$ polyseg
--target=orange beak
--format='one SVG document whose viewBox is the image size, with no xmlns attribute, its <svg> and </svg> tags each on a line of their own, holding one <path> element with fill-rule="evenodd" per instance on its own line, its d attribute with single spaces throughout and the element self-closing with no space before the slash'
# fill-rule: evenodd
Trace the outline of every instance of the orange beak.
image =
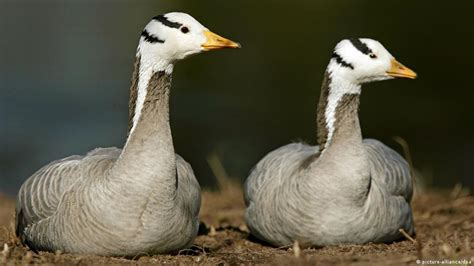
<svg viewBox="0 0 474 266">
<path fill-rule="evenodd" d="M 417 74 L 413 71 L 402 64 L 393 58 L 391 61 L 391 67 L 389 71 L 386 73 L 390 76 L 395 77 L 407 78 L 414 79 L 417 77 Z"/>
<path fill-rule="evenodd" d="M 228 48 L 239 48 L 241 47 L 239 43 L 234 42 L 226 38 L 220 36 L 208 30 L 207 29 L 204 33 L 207 38 L 207 41 L 201 46 L 203 47 L 205 51 L 221 49 Z"/>
</svg>

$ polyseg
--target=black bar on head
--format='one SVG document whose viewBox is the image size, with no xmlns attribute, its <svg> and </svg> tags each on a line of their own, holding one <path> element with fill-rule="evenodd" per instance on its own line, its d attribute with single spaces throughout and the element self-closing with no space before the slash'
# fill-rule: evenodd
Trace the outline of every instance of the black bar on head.
<svg viewBox="0 0 474 266">
<path fill-rule="evenodd" d="M 153 19 L 158 21 L 164 25 L 168 27 L 175 28 L 180 28 L 183 24 L 175 22 L 173 22 L 169 20 L 163 15 L 157 15 L 159 16 L 155 16 Z"/>
<path fill-rule="evenodd" d="M 150 43 L 164 43 L 164 40 L 162 40 L 157 37 L 152 35 L 146 30 L 144 30 L 141 35 L 142 36 L 144 37 L 145 41 L 149 42 Z"/>
<path fill-rule="evenodd" d="M 350 39 L 349 39 L 353 46 L 358 49 L 358 50 L 364 54 L 368 55 L 368 54 L 372 53 L 372 50 L 364 43 L 359 39 L 357 38 L 352 38 Z"/>
<path fill-rule="evenodd" d="M 339 65 L 340 64 L 341 66 L 349 68 L 354 69 L 354 66 L 352 64 L 348 63 L 342 59 L 342 58 L 338 53 L 334 52 L 332 55 L 332 59 L 333 57 Z"/>
</svg>

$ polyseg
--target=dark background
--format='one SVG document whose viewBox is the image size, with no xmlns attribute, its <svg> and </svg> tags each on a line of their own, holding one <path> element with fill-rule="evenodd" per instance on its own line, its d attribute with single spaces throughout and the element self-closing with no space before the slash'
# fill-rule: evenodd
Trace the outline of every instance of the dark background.
<svg viewBox="0 0 474 266">
<path fill-rule="evenodd" d="M 473 188 L 474 143 L 473 36 L 472 1 L 395 1 L 311 0 L 175 1 L 50 1 L 0 0 L 0 193 L 15 194 L 23 181 L 36 170 L 50 161 L 74 154 L 83 154 L 96 147 L 122 146 L 126 138 L 129 86 L 135 52 L 141 30 L 151 17 L 171 11 L 187 12 L 216 33 L 240 42 L 243 49 L 220 51 L 199 55 L 179 63 L 175 68 L 171 104 L 171 121 L 176 151 L 191 163 L 202 186 L 215 186 L 215 179 L 206 161 L 208 154 L 216 153 L 231 176 L 243 180 L 253 165 L 268 152 L 291 141 L 300 140 L 315 144 L 315 110 L 324 71 L 334 46 L 339 40 L 349 37 L 368 37 L 379 40 L 401 62 L 420 74 L 417 80 L 397 80 L 368 84 L 363 87 L 360 115 L 364 136 L 379 139 L 397 150 L 402 151 L 392 136 L 401 136 L 409 145 L 415 166 L 421 174 L 421 182 L 427 186 L 450 187 L 457 183 Z"/>
</svg>

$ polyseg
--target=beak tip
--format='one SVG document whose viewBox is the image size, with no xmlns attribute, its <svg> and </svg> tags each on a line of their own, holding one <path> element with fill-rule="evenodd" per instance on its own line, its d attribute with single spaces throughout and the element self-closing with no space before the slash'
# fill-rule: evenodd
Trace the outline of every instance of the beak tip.
<svg viewBox="0 0 474 266">
<path fill-rule="evenodd" d="M 240 43 L 235 42 L 226 38 L 220 36 L 208 30 L 204 31 L 204 35 L 207 37 L 207 41 L 201 46 L 205 49 L 205 51 L 221 49 L 228 48 L 232 48 L 236 49 L 237 48 L 241 48 L 241 47 Z"/>
<path fill-rule="evenodd" d="M 418 75 L 418 74 L 412 71 L 411 75 L 408 77 L 411 79 L 417 79 Z"/>
<path fill-rule="evenodd" d="M 412 79 L 416 79 L 418 75 L 412 70 L 406 67 L 402 64 L 398 62 L 395 58 L 392 58 L 391 63 L 391 67 L 388 73 L 390 76 L 394 77 L 398 77 Z"/>
</svg>

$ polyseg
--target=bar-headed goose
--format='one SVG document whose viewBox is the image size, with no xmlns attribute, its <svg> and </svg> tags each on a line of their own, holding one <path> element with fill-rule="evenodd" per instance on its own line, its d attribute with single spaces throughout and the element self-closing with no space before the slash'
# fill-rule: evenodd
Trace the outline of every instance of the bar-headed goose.
<svg viewBox="0 0 474 266">
<path fill-rule="evenodd" d="M 372 139 L 362 139 L 358 115 L 359 100 L 362 83 L 389 79 L 394 77 L 415 78 L 416 74 L 395 60 L 393 56 L 377 41 L 369 39 L 351 39 L 341 41 L 336 46 L 325 74 L 317 111 L 317 139 L 319 146 L 311 146 L 300 143 L 293 143 L 274 150 L 263 158 L 252 171 L 245 184 L 246 221 L 253 235 L 276 246 L 284 246 L 296 241 L 305 246 L 320 246 L 347 243 L 389 242 L 402 237 L 398 229 L 403 229 L 411 235 L 414 231 L 410 202 L 412 195 L 412 182 L 408 164 L 400 155 L 379 141 Z"/>
<path fill-rule="evenodd" d="M 200 187 L 189 164 L 175 153 L 169 123 L 169 97 L 173 67 L 176 62 L 190 55 L 221 48 L 238 48 L 238 44 L 214 34 L 189 15 L 182 13 L 170 13 L 154 17 L 146 26 L 139 41 L 132 80 L 130 107 L 130 130 L 124 149 L 104 148 L 96 149 L 83 156 L 71 156 L 48 164 L 35 173 L 22 185 L 17 198 L 16 221 L 16 232 L 23 242 L 34 250 L 54 251 L 59 250 L 70 253 L 127 256 L 172 252 L 189 246 L 197 234 L 200 203 Z"/>
</svg>

